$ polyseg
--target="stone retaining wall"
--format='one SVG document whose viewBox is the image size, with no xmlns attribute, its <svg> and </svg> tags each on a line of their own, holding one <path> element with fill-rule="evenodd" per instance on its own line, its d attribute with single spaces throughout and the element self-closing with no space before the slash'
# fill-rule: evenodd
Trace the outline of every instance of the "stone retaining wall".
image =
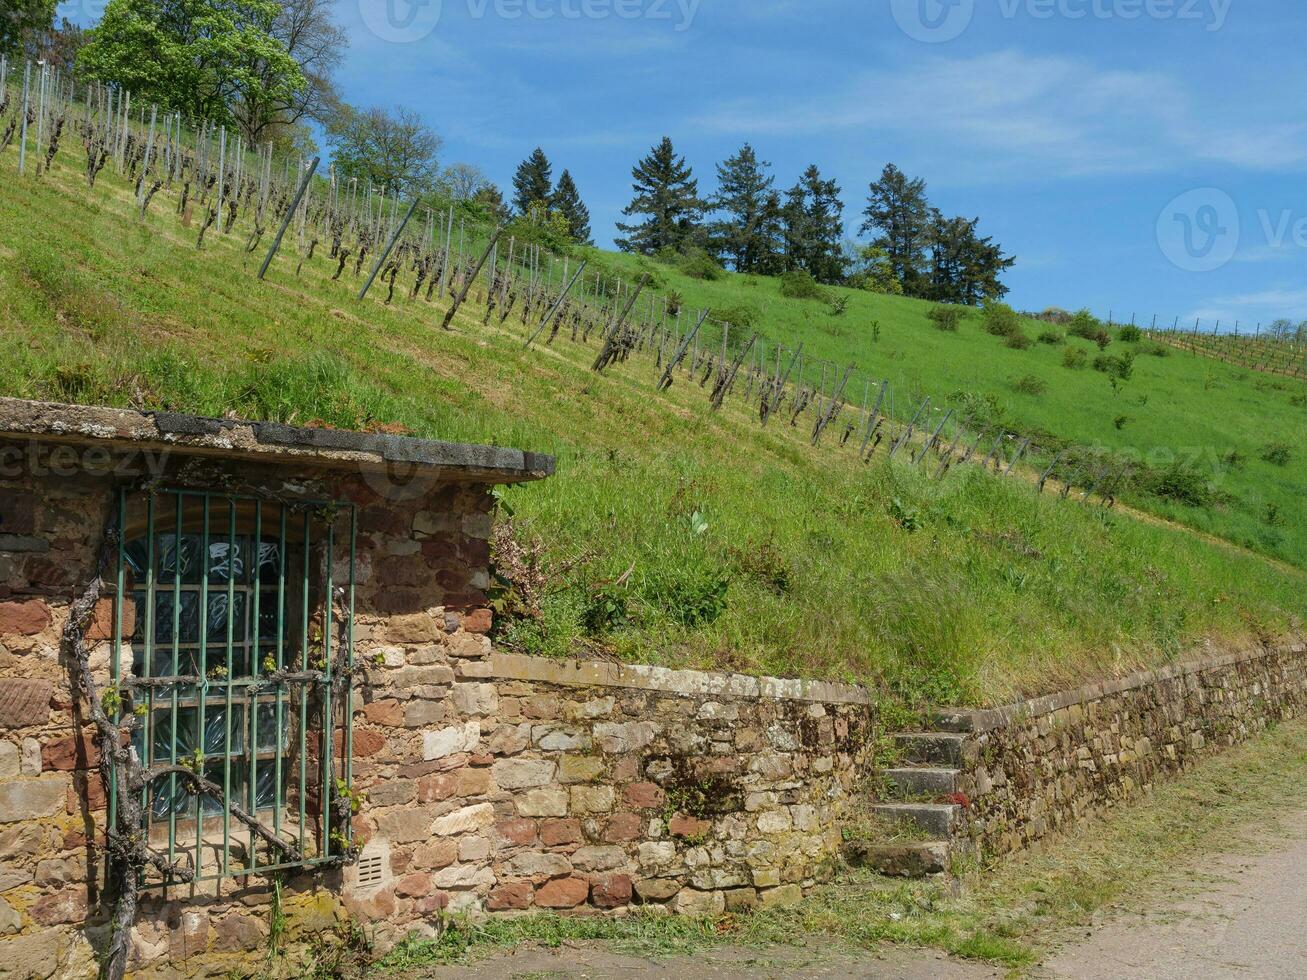
<svg viewBox="0 0 1307 980">
<path fill-rule="evenodd" d="M 1214 656 L 993 710 L 956 712 L 942 717 L 943 726 L 973 732 L 964 745 L 964 771 L 960 786 L 969 798 L 968 829 L 971 839 L 988 853 L 1001 854 L 1024 848 L 1092 813 L 1127 802 L 1200 759 L 1255 736 L 1274 723 L 1307 715 L 1307 645 L 1298 642 L 1275 649 L 1258 649 Z"/>
</svg>

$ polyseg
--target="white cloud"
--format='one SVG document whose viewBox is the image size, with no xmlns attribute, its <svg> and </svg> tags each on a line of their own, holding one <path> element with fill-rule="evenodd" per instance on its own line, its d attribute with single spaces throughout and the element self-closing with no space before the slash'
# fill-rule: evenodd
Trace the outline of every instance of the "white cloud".
<svg viewBox="0 0 1307 980">
<path fill-rule="evenodd" d="M 1182 323 L 1200 319 L 1209 330 L 1220 320 L 1223 331 L 1238 322 L 1241 330 L 1255 331 L 1257 323 L 1264 325 L 1282 316 L 1296 320 L 1307 319 L 1307 289 L 1291 288 L 1272 288 L 1259 291 L 1211 298 L 1181 318 Z"/>
<path fill-rule="evenodd" d="M 1196 111 L 1186 86 L 1166 72 L 1149 69 L 1102 69 L 1082 57 L 1033 55 L 1014 49 L 965 58 L 925 57 L 904 66 L 889 66 L 840 78 L 838 88 L 824 93 L 810 89 L 790 101 L 743 99 L 723 102 L 694 120 L 702 129 L 799 138 L 861 130 L 920 145 L 923 153 L 943 154 L 941 164 L 971 177 L 1038 176 L 1067 177 L 1175 172 L 1194 162 L 1216 161 L 1248 169 L 1285 169 L 1307 164 L 1307 124 L 1261 128 L 1252 120 L 1220 121 Z"/>
</svg>

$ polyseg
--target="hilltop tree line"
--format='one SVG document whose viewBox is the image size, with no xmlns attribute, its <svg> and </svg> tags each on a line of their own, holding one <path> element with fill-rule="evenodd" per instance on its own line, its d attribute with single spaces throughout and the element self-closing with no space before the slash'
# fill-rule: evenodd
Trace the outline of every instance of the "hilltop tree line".
<svg viewBox="0 0 1307 980">
<path fill-rule="evenodd" d="M 701 197 L 697 178 L 666 137 L 632 171 L 634 196 L 623 215 L 640 220 L 618 224 L 620 249 L 648 255 L 701 250 L 739 272 L 774 275 L 801 269 L 822 284 L 849 284 L 948 303 L 972 305 L 1002 297 L 1008 291 L 999 277 L 1016 262 L 990 238 L 979 235 L 979 219 L 948 218 L 929 204 L 924 180 L 907 178 L 894 164 L 887 165 L 878 180 L 871 182 L 859 232 L 874 236 L 868 245 L 847 242 L 841 189 L 836 181 L 824 177 L 816 164 L 810 165 L 790 189 L 778 191 L 770 167 L 748 143 L 717 167 L 717 192 Z"/>
<path fill-rule="evenodd" d="M 440 166 L 441 139 L 411 108 L 354 107 L 343 101 L 334 79 L 348 44 L 348 35 L 335 20 L 335 0 L 109 0 L 100 22 L 88 31 L 54 19 L 54 0 L 6 0 L 0 10 L 0 52 L 43 58 L 62 70 L 125 88 L 137 102 L 180 113 L 193 124 L 223 125 L 250 145 L 272 142 L 283 151 L 316 152 L 309 123 L 320 125 L 330 146 L 335 177 L 389 195 L 431 194 L 468 203 L 487 218 L 518 222 L 547 245 L 592 244 L 591 218 L 572 174 L 565 168 L 554 182 L 552 163 L 540 147 L 521 163 L 513 179 L 511 203 L 474 165 Z M 618 247 L 631 252 L 697 254 L 745 273 L 772 275 L 801 271 L 820 283 L 853 285 L 949 303 L 973 305 L 1005 295 L 1001 275 L 1015 263 L 991 238 L 980 235 L 978 218 L 946 217 L 928 202 L 924 180 L 910 178 L 891 163 L 870 186 L 858 234 L 872 236 L 864 245 L 848 240 L 840 185 L 811 164 L 790 188 L 778 188 L 770 167 L 748 143 L 716 167 L 716 192 L 702 196 L 692 168 L 665 137 L 632 170 L 634 195 L 618 227 Z"/>
</svg>

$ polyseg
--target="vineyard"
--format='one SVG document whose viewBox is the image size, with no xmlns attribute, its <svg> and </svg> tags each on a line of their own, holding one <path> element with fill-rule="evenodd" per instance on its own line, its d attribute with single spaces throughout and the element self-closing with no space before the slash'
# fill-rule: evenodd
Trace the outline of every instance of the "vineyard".
<svg viewBox="0 0 1307 980">
<path fill-rule="evenodd" d="M 1259 636 L 1295 627 L 1305 609 L 1301 578 L 1227 546 L 1113 511 L 1121 500 L 1301 565 L 1307 565 L 1301 506 L 1303 408 L 1289 391 L 1250 391 L 1237 371 L 1191 386 L 1180 358 L 1152 357 L 1120 338 L 1026 338 L 1041 324 L 959 312 L 948 325 L 924 303 L 838 289 L 793 299 L 758 277 L 701 278 L 674 265 L 587 249 L 550 253 L 528 223 L 488 227 L 462 202 L 402 199 L 207 125 L 132 103 L 129 93 L 0 65 L 0 215 L 1 391 L 22 396 L 242 415 L 508 444 L 558 452 L 560 478 L 504 500 L 517 535 L 500 546 L 524 574 L 505 586 L 506 644 L 550 655 L 588 649 L 619 657 L 864 679 L 947 699 L 982 700 L 1168 656 L 1203 636 Z M 1175 441 L 1181 417 L 1145 409 L 1187 391 L 1209 405 L 1183 438 L 1219 455 L 1156 452 Z M 1241 406 L 1235 415 L 1213 407 L 1223 397 Z M 1067 384 L 1045 381 L 1052 364 Z M 1261 458 L 1283 444 L 1283 461 Z"/>
<path fill-rule="evenodd" d="M 1226 363 L 1256 371 L 1307 380 L 1307 344 L 1294 340 L 1255 336 L 1175 331 L 1149 331 L 1149 336 L 1155 340 L 1194 354 L 1217 359 Z"/>
</svg>

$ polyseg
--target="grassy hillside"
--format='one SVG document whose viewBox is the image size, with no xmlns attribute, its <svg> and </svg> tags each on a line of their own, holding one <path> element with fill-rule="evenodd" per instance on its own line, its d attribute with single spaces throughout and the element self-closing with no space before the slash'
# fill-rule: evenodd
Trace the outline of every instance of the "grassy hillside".
<svg viewBox="0 0 1307 980">
<path fill-rule="evenodd" d="M 970 314 L 955 333 L 941 331 L 925 316 L 932 306 L 920 301 L 845 289 L 827 289 L 827 295 L 847 298 L 847 309 L 837 316 L 826 301 L 785 298 L 775 278 L 726 274 L 712 282 L 690 277 L 666 265 L 629 255 L 605 260 L 632 275 L 648 270 L 684 296 L 687 307 L 756 311 L 761 333 L 841 366 L 853 360 L 872 377 L 890 379 L 891 389 L 916 401 L 930 394 L 935 405 L 959 405 L 959 392 L 992 397 L 997 419 L 1013 430 L 1108 449 L 1156 471 L 1182 464 L 1214 490 L 1212 503 L 1202 507 L 1150 493 L 1128 492 L 1123 497 L 1132 505 L 1307 568 L 1307 383 L 1299 379 L 1267 374 L 1150 342 L 1113 342 L 1106 354 L 1135 353 L 1133 376 L 1115 389 L 1108 376 L 1091 368 L 1099 347 L 1046 322 L 1024 321 L 1023 328 L 1032 342 L 1046 332 L 1063 334 L 1062 344 L 1033 343 L 1026 349 L 1014 349 L 983 329 L 979 312 Z M 1077 369 L 1064 365 L 1067 347 L 1083 349 L 1087 362 Z M 1262 458 L 1273 445 L 1288 447 L 1288 462 L 1278 463 Z"/>
<path fill-rule="evenodd" d="M 335 265 L 321 248 L 296 277 L 293 245 L 261 284 L 240 235 L 212 235 L 201 253 L 162 195 L 144 223 L 131 216 L 130 189 L 107 170 L 91 192 L 69 158 L 45 176 L 16 178 L 12 150 L 0 165 L 0 394 L 344 425 L 401 423 L 420 436 L 510 444 L 559 454 L 557 478 L 505 494 L 521 542 L 539 541 L 549 579 L 540 617 L 515 623 L 499 642 L 551 656 L 600 650 L 630 660 L 850 679 L 882 685 L 907 697 L 982 703 L 1165 661 L 1202 639 L 1241 641 L 1297 629 L 1307 608 L 1307 577 L 1227 546 L 1118 512 L 1037 495 L 1030 484 L 959 466 L 940 482 L 900 459 L 861 464 L 852 450 L 809 446 L 805 433 L 779 423 L 760 429 L 754 408 L 736 399 L 710 414 L 705 392 L 682 375 L 668 392 L 655 393 L 653 363 L 641 354 L 599 376 L 587 369 L 596 351 L 561 336 L 552 348 L 523 351 L 521 322 L 482 324 L 482 309 L 470 305 L 447 333 L 439 329 L 441 302 L 353 300 L 357 282 L 328 282 Z M 1298 432 L 1287 420 L 1287 391 L 1261 391 L 1234 371 L 1180 359 L 1141 358 L 1138 378 L 1180 378 L 1169 394 L 1127 411 L 1139 421 L 1117 433 L 1106 416 L 1121 412 L 1101 375 L 1066 374 L 1048 350 L 1010 351 L 969 323 L 956 335 L 936 335 L 919 303 L 859 295 L 842 318 L 779 298 L 773 284 L 732 278 L 720 283 L 676 282 L 691 303 L 755 302 L 778 326 L 793 325 L 823 357 L 866 359 L 903 383 L 942 393 L 967 384 L 994 393 L 1031 424 L 1072 427 L 1085 438 L 1199 441 L 1249 448 L 1247 469 L 1230 475 L 1240 494 L 1281 494 L 1302 534 L 1300 506 L 1286 478 L 1300 469 L 1262 470 L 1251 447 Z M 1046 373 L 1049 394 L 1028 403 L 1005 387 L 1011 375 Z M 1201 371 L 1221 371 L 1218 385 L 1204 387 Z M 869 318 L 882 322 L 879 342 L 865 331 Z"/>
</svg>

